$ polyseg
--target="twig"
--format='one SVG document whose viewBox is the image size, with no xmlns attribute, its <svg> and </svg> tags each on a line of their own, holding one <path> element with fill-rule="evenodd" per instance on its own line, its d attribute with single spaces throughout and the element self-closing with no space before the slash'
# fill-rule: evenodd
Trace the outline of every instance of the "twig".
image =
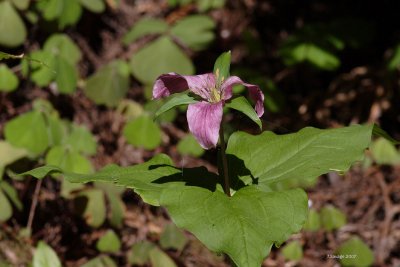
<svg viewBox="0 0 400 267">
<path fill-rule="evenodd" d="M 43 179 L 39 179 L 36 185 L 32 202 L 30 209 L 27 225 L 27 228 L 30 232 L 31 230 L 33 221 L 35 213 L 36 205 L 37 207 L 38 199 L 39 195 Z"/>
</svg>

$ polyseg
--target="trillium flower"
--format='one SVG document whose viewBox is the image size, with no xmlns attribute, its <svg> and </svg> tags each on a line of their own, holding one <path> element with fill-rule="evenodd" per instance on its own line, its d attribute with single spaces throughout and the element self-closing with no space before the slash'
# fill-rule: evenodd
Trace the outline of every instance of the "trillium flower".
<svg viewBox="0 0 400 267">
<path fill-rule="evenodd" d="M 236 76 L 231 76 L 225 80 L 223 78 L 218 81 L 218 71 L 216 74 L 210 73 L 200 75 L 186 76 L 173 73 L 164 74 L 158 77 L 153 88 L 153 98 L 157 99 L 187 90 L 199 96 L 202 100 L 195 103 L 189 104 L 187 112 L 187 119 L 190 132 L 193 134 L 201 146 L 205 149 L 216 147 L 218 140 L 220 127 L 222 119 L 225 102 L 232 98 L 232 87 L 235 85 L 243 85 L 248 89 L 250 98 L 255 102 L 255 110 L 259 118 L 263 115 L 264 111 L 263 103 L 264 99 L 264 95 L 258 86 L 246 83 Z"/>
</svg>

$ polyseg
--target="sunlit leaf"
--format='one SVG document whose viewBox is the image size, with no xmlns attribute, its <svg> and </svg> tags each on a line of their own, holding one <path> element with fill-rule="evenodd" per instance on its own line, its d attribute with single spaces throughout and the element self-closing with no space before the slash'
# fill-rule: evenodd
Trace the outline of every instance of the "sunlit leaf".
<svg viewBox="0 0 400 267">
<path fill-rule="evenodd" d="M 371 152 L 374 159 L 378 164 L 382 164 L 395 165 L 400 163 L 400 153 L 393 144 L 389 141 L 383 138 L 379 138 L 372 143 L 371 148 Z"/>
<path fill-rule="evenodd" d="M 195 97 L 190 96 L 186 92 L 182 93 L 179 93 L 171 95 L 167 101 L 159 108 L 155 114 L 155 118 L 156 118 L 165 112 L 166 112 L 175 107 L 181 105 L 186 105 L 198 102 L 198 101 L 193 98 Z"/>
<path fill-rule="evenodd" d="M 226 106 L 233 109 L 240 111 L 248 117 L 258 125 L 261 130 L 262 128 L 262 123 L 260 119 L 254 109 L 250 104 L 245 97 L 241 96 L 240 96 L 233 99 L 226 103 Z"/>
<path fill-rule="evenodd" d="M 80 2 L 84 7 L 92 12 L 97 13 L 101 13 L 105 10 L 106 6 L 105 5 L 104 0 L 80 0 Z"/>
<path fill-rule="evenodd" d="M 57 166 L 66 171 L 79 173 L 86 174 L 92 172 L 93 168 L 90 161 L 79 153 L 73 150 L 71 150 L 66 147 L 59 146 L 55 146 L 50 149 L 46 156 L 46 164 L 50 165 Z"/>
<path fill-rule="evenodd" d="M 296 133 L 281 135 L 277 135 L 271 132 L 267 131 L 259 135 L 254 136 L 241 132 L 234 133 L 230 138 L 228 144 L 227 153 L 239 159 L 255 178 L 258 178 L 258 183 L 262 185 L 266 185 L 287 179 L 306 180 L 314 179 L 320 175 L 333 171 L 339 171 L 343 172 L 349 169 L 352 164 L 364 158 L 364 150 L 369 146 L 372 136 L 373 125 L 359 126 L 361 125 L 355 125 L 348 127 L 322 130 L 310 127 L 305 128 Z"/>
</svg>

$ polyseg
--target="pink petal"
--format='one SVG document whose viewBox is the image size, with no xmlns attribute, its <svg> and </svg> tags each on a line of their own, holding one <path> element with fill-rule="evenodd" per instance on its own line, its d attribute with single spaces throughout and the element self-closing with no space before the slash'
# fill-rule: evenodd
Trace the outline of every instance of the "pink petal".
<svg viewBox="0 0 400 267">
<path fill-rule="evenodd" d="M 183 76 L 180 75 L 175 73 L 170 73 L 166 74 L 163 74 L 157 78 L 153 88 L 153 98 L 156 99 L 169 96 L 171 94 L 180 92 L 184 91 L 188 89 L 188 85 L 186 81 Z"/>
<path fill-rule="evenodd" d="M 263 116 L 264 110 L 264 95 L 260 89 L 257 85 L 249 84 L 242 81 L 239 77 L 235 76 L 231 76 L 222 84 L 221 89 L 223 93 L 223 96 L 224 100 L 230 99 L 232 96 L 232 87 L 235 85 L 240 84 L 246 87 L 249 91 L 250 98 L 255 102 L 255 109 L 259 117 Z"/>
<path fill-rule="evenodd" d="M 209 99 L 210 93 L 210 89 L 215 86 L 215 79 L 212 73 L 190 76 L 185 76 L 174 73 L 167 73 L 169 74 L 164 74 L 158 77 L 153 88 L 153 98 L 157 99 L 158 98 L 169 96 L 171 94 L 180 92 L 184 91 L 188 89 L 194 93 L 200 96 L 204 99 Z"/>
<path fill-rule="evenodd" d="M 187 112 L 187 117 L 189 128 L 191 132 L 195 137 L 199 143 L 204 149 L 208 149 L 216 147 L 218 141 L 219 135 L 219 131 L 223 113 L 223 102 L 221 101 L 217 103 L 200 102 L 193 104 L 189 104 Z"/>
</svg>

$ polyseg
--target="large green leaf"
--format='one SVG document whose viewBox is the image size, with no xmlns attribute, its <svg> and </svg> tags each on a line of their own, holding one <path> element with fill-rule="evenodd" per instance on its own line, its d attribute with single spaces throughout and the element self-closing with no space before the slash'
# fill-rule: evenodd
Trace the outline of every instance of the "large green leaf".
<svg viewBox="0 0 400 267">
<path fill-rule="evenodd" d="M 0 45 L 8 47 L 15 47 L 21 45 L 25 41 L 27 33 L 24 23 L 14 8 L 9 1 L 0 1 Z"/>
<path fill-rule="evenodd" d="M 242 267 L 249 266 L 260 266 L 263 259 L 268 255 L 269 251 L 274 243 L 282 244 L 291 234 L 300 230 L 307 217 L 307 195 L 300 189 L 277 192 L 265 192 L 254 186 L 245 187 L 238 191 L 231 198 L 219 191 L 214 192 L 198 187 L 181 187 L 166 188 L 161 196 L 160 203 L 167 208 L 173 220 L 177 225 L 190 231 L 209 248 L 214 251 L 228 254 L 237 265 Z"/>
<path fill-rule="evenodd" d="M 123 41 L 124 44 L 127 45 L 132 42 L 133 42 L 142 37 L 151 34 L 161 34 L 167 31 L 168 29 L 168 25 L 164 20 L 153 18 L 145 18 L 135 23 L 129 32 L 124 36 Z"/>
<path fill-rule="evenodd" d="M 129 88 L 129 70 L 126 69 L 126 63 L 120 60 L 117 60 L 110 63 L 103 67 L 98 71 L 94 74 L 88 78 L 84 91 L 87 96 L 97 104 L 104 104 L 110 107 L 116 106 L 125 96 Z"/>
<path fill-rule="evenodd" d="M 33 256 L 33 267 L 60 267 L 62 266 L 60 261 L 57 255 L 52 248 L 42 241 L 39 241 L 38 245 Z"/>
<path fill-rule="evenodd" d="M 364 151 L 370 144 L 372 135 L 373 125 L 359 126 L 361 125 L 355 125 L 348 127 L 323 130 L 310 127 L 305 128 L 296 133 L 283 135 L 277 135 L 271 132 L 267 131 L 257 136 L 254 136 L 241 132 L 234 133 L 229 140 L 228 144 L 227 153 L 241 161 L 244 165 L 258 181 L 259 184 L 267 185 L 287 179 L 308 180 L 312 179 L 330 171 L 337 171 L 342 172 L 348 170 L 351 165 L 357 161 L 361 161 L 364 157 Z"/>
<path fill-rule="evenodd" d="M 176 73 L 190 75 L 194 73 L 194 67 L 191 61 L 173 41 L 168 36 L 163 36 L 149 44 L 132 56 L 130 62 L 133 75 L 140 81 L 145 84 L 153 84 L 156 78 L 163 73 L 176 72 Z"/>
<path fill-rule="evenodd" d="M 40 179 L 49 174 L 56 173 L 62 173 L 65 179 L 71 182 L 79 183 L 83 183 L 95 181 L 112 182 L 123 187 L 131 188 L 142 197 L 144 201 L 152 205 L 159 206 L 159 199 L 163 190 L 171 186 L 173 187 L 180 184 L 185 184 L 204 187 L 213 190 L 217 189 L 222 191 L 222 187 L 218 183 L 219 179 L 217 175 L 209 172 L 204 167 L 192 168 L 184 168 L 182 169 L 174 167 L 171 159 L 167 156 L 163 154 L 159 154 L 148 162 L 129 167 L 121 167 L 114 165 L 107 166 L 98 172 L 93 174 L 84 175 L 80 174 L 65 172 L 57 166 L 45 166 L 26 172 L 20 175 L 31 175 Z"/>
<path fill-rule="evenodd" d="M 15 90 L 17 87 L 19 83 L 17 76 L 4 64 L 0 64 L 0 91 L 6 92 L 10 92 Z"/>
<path fill-rule="evenodd" d="M 21 115 L 7 122 L 5 126 L 4 133 L 6 140 L 11 144 L 17 147 L 25 148 L 30 152 L 35 155 L 39 154 L 45 151 L 49 144 L 47 128 L 44 117 L 42 113 L 37 111 L 33 111 Z"/>
<path fill-rule="evenodd" d="M 203 15 L 193 15 L 184 18 L 180 20 L 173 26 L 171 30 L 171 34 L 175 36 L 183 43 L 194 50 L 201 50 L 205 48 L 214 40 L 215 36 L 213 31 L 215 27 L 215 22 L 210 17 Z"/>
</svg>

